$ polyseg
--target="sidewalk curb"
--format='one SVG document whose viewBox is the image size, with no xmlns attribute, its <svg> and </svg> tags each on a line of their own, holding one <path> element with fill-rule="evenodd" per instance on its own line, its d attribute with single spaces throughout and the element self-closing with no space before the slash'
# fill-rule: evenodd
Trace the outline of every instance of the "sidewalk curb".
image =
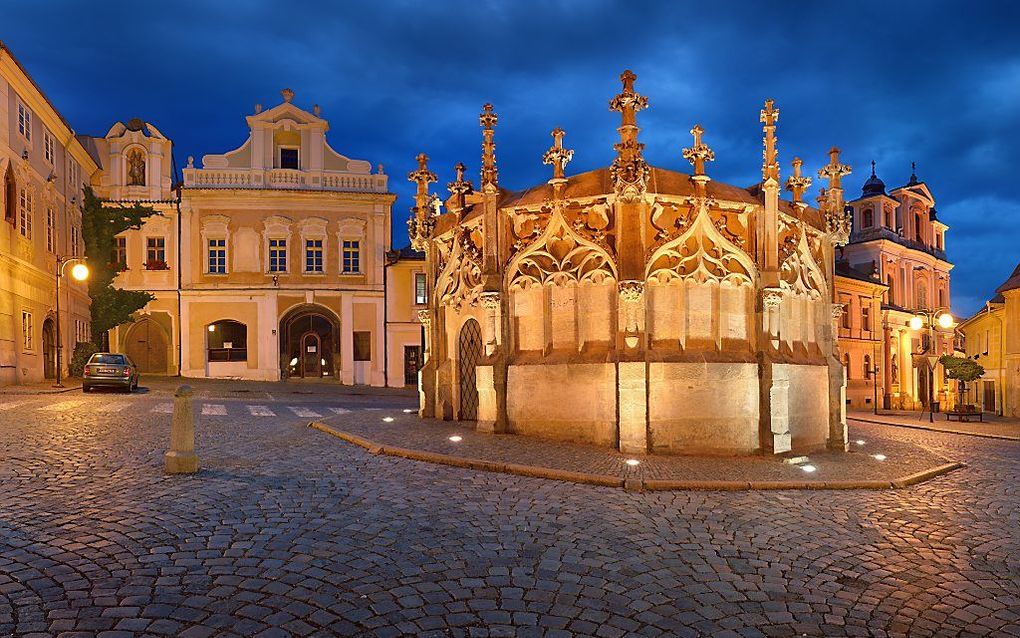
<svg viewBox="0 0 1020 638">
<path fill-rule="evenodd" d="M 384 445 L 358 435 L 334 428 L 324 423 L 313 421 L 308 423 L 308 427 L 360 447 L 375 455 L 384 455 L 463 468 L 607 487 L 623 488 L 627 491 L 740 491 L 791 490 L 898 489 L 917 484 L 966 466 L 963 462 L 951 462 L 892 480 L 794 481 L 747 481 L 648 479 L 628 478 L 501 462 Z"/>
<path fill-rule="evenodd" d="M 42 396 L 58 394 L 62 394 L 74 391 L 80 391 L 83 385 L 79 384 L 62 388 L 56 388 L 20 391 L 14 389 L 20 386 L 8 386 L 0 390 L 0 396 Z"/>
<path fill-rule="evenodd" d="M 846 419 L 867 423 L 883 425 L 894 427 L 900 427 L 952 434 L 1002 440 L 1020 441 L 1020 436 L 1005 435 L 1000 434 L 971 432 L 953 429 L 939 428 L 921 424 L 914 424 L 885 421 L 869 418 L 864 418 L 848 415 Z"/>
</svg>

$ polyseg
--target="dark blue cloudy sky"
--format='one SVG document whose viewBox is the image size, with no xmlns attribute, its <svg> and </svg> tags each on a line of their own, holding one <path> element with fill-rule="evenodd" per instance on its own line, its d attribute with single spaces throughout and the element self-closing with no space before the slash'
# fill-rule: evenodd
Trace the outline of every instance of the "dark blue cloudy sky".
<svg viewBox="0 0 1020 638">
<path fill-rule="evenodd" d="M 652 106 L 639 117 L 648 160 L 656 165 L 687 171 L 680 154 L 692 123 L 701 122 L 718 159 L 708 170 L 715 179 L 747 186 L 760 178 L 760 102 L 774 96 L 782 111 L 778 135 L 784 172 L 796 153 L 814 173 L 834 143 L 854 167 L 847 193 L 855 197 L 873 159 L 890 188 L 906 182 L 912 160 L 935 194 L 942 220 L 948 223 L 954 310 L 967 315 L 977 309 L 1020 260 L 1020 9 L 1010 2 L 637 2 L 385 1 L 320 3 L 296 0 L 144 2 L 5 2 L 0 16 L 0 35 L 79 132 L 102 135 L 115 120 L 142 116 L 175 140 L 177 163 L 237 147 L 245 138 L 244 118 L 258 101 L 269 107 L 279 102 L 279 89 L 292 86 L 302 107 L 320 104 L 331 125 L 329 140 L 340 153 L 384 164 L 399 198 L 394 210 L 395 245 L 406 241 L 403 229 L 411 188 L 404 179 L 418 151 L 427 151 L 443 185 L 452 178 L 452 164 L 464 160 L 477 182 L 479 105 L 491 100 L 501 118 L 497 133 L 501 183 L 517 189 L 548 178 L 540 159 L 554 126 L 563 126 L 576 156 L 567 171 L 578 172 L 610 163 L 618 119 L 606 103 L 618 91 L 620 70 L 632 68 Z"/>
</svg>

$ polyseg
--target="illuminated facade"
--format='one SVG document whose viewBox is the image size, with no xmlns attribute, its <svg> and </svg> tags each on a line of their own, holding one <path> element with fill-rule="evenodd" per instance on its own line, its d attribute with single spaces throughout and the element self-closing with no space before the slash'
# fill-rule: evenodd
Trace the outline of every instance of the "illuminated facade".
<svg viewBox="0 0 1020 638">
<path fill-rule="evenodd" d="M 57 349 L 56 322 L 60 320 L 61 362 L 65 373 L 75 344 L 90 338 L 89 300 L 86 285 L 64 275 L 60 288 L 60 317 L 56 316 L 56 291 L 55 276 L 57 257 L 69 258 L 83 255 L 80 205 L 83 187 L 99 169 L 71 128 L 9 51 L 0 43 L 0 262 L 0 386 L 39 382 L 56 376 Z"/>
<path fill-rule="evenodd" d="M 364 161 L 347 158 L 333 150 L 324 139 L 329 126 L 316 106 L 311 113 L 294 105 L 292 90 L 282 91 L 283 103 L 248 115 L 249 137 L 242 146 L 225 154 L 204 156 L 201 169 L 188 158 L 179 202 L 146 221 L 142 228 L 122 233 L 127 269 L 118 276 L 115 286 L 156 292 L 157 298 L 138 314 L 137 322 L 120 326 L 111 337 L 112 347 L 133 354 L 145 372 L 200 377 L 270 380 L 289 378 L 336 380 L 345 384 L 385 385 L 384 264 L 390 241 L 390 207 L 395 197 L 387 191 L 387 176 Z M 159 204 L 171 195 L 166 174 L 168 153 L 153 145 L 109 142 L 111 176 L 103 183 L 112 198 L 138 200 L 142 189 Z"/>
<path fill-rule="evenodd" d="M 500 187 L 495 156 L 496 115 L 487 104 L 480 117 L 483 154 L 479 189 L 466 179 L 460 164 L 443 211 L 431 198 L 427 186 L 436 180 L 423 154 L 409 178 L 417 184 L 415 213 L 409 224 L 413 244 L 425 252 L 430 295 L 422 320 L 426 329 L 426 362 L 421 379 L 421 416 L 477 422 L 477 429 L 592 443 L 631 452 L 702 453 L 775 453 L 823 448 L 845 449 L 844 376 L 836 351 L 834 324 L 840 306 L 832 304 L 834 247 L 847 241 L 851 227 L 843 205 L 841 180 L 849 171 L 835 148 L 819 174 L 827 183 L 816 209 L 803 200 L 810 181 L 797 158 L 786 184 L 793 200 L 782 200 L 775 127 L 780 113 L 770 99 L 760 114 L 764 135 L 763 181 L 747 189 L 713 181 L 704 168 L 714 157 L 699 125 L 692 128 L 693 144 L 681 154 L 694 167 L 691 174 L 647 165 L 638 138 L 637 114 L 649 102 L 634 90 L 634 74 L 622 74 L 623 90 L 609 104 L 623 116 L 611 166 L 569 177 L 564 170 L 574 153 L 563 145 L 564 131 L 553 130 L 554 143 L 542 158 L 553 170 L 549 181 L 515 193 Z"/>
<path fill-rule="evenodd" d="M 982 379 L 968 385 L 965 399 L 967 403 L 978 406 L 983 410 L 1010 417 L 1020 417 L 1020 263 L 1008 279 L 996 289 L 996 294 L 986 303 L 984 308 L 959 325 L 959 329 L 965 334 L 965 354 L 984 367 L 985 373 Z"/>
<path fill-rule="evenodd" d="M 946 233 L 949 227 L 938 219 L 934 198 L 927 185 L 912 173 L 906 185 L 887 191 L 884 182 L 876 176 L 873 165 L 871 177 L 865 182 L 861 197 L 849 202 L 853 215 L 853 229 L 849 244 L 841 250 L 841 257 L 855 270 L 873 274 L 885 287 L 880 317 L 875 327 L 881 326 L 881 360 L 878 365 L 883 370 L 881 395 L 883 408 L 916 410 L 927 409 L 930 395 L 944 408 L 952 405 L 956 394 L 956 383 L 948 382 L 939 363 L 930 375 L 928 366 L 935 356 L 954 353 L 954 327 L 937 328 L 932 344 L 926 330 L 914 331 L 909 326 L 910 319 L 922 311 L 950 310 L 950 272 L 953 267 L 946 255 Z M 851 368 L 860 363 L 851 359 Z M 934 388 L 927 387 L 933 377 Z"/>
</svg>

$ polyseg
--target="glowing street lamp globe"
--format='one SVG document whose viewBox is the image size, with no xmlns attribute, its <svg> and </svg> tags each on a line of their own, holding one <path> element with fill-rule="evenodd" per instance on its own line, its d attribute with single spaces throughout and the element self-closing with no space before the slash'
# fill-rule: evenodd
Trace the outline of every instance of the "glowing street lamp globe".
<svg viewBox="0 0 1020 638">
<path fill-rule="evenodd" d="M 922 329 L 924 322 L 922 318 L 918 316 L 913 316 L 909 321 L 909 326 L 911 329 L 916 331 Z"/>
<path fill-rule="evenodd" d="M 948 313 L 942 313 L 937 319 L 937 323 L 941 328 L 946 329 L 953 327 L 954 323 L 952 315 Z"/>
<path fill-rule="evenodd" d="M 71 275 L 75 280 L 79 281 L 83 281 L 87 279 L 89 275 L 89 270 L 87 266 L 83 263 L 79 263 L 72 266 L 71 271 Z"/>
</svg>

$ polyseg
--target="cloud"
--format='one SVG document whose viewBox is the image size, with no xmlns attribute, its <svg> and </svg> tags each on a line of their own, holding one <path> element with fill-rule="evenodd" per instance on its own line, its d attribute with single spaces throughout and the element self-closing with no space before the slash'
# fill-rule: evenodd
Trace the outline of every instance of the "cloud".
<svg viewBox="0 0 1020 638">
<path fill-rule="evenodd" d="M 174 139 L 177 163 L 237 147 L 246 134 L 243 118 L 259 102 L 271 107 L 285 85 L 295 89 L 300 106 L 320 104 L 330 123 L 329 141 L 340 153 L 385 164 L 398 199 L 394 209 L 395 245 L 405 241 L 402 222 L 413 190 L 404 179 L 419 151 L 428 152 L 443 185 L 452 179 L 452 165 L 463 160 L 476 182 L 481 141 L 476 117 L 482 103 L 492 101 L 501 117 L 497 135 L 501 182 L 521 189 L 549 177 L 540 160 L 554 126 L 563 126 L 576 157 L 568 170 L 576 173 L 610 163 L 619 117 L 606 109 L 623 69 L 632 68 L 652 106 L 639 117 L 650 163 L 685 170 L 680 150 L 690 142 L 690 126 L 701 122 L 718 159 L 708 169 L 715 180 L 745 185 L 760 177 L 760 135 L 758 112 L 765 97 L 775 97 L 781 109 L 779 145 L 784 174 L 797 154 L 814 173 L 834 143 L 855 168 L 847 193 L 855 196 L 873 158 L 889 187 L 906 182 L 912 160 L 935 194 L 943 218 L 952 226 L 947 245 L 953 262 L 954 303 L 962 313 L 973 311 L 1020 257 L 1020 182 L 1013 174 L 1020 161 L 1020 146 L 1014 143 L 1020 123 L 1020 51 L 1010 4 L 935 1 L 781 4 L 752 1 L 699 3 L 629 1 L 364 1 L 295 3 L 282 0 L 182 1 L 172 7 L 118 0 L 96 3 L 56 0 L 44 3 L 15 3 L 4 9 L 5 41 L 80 132 L 103 133 L 113 121 L 142 116 Z"/>
</svg>

